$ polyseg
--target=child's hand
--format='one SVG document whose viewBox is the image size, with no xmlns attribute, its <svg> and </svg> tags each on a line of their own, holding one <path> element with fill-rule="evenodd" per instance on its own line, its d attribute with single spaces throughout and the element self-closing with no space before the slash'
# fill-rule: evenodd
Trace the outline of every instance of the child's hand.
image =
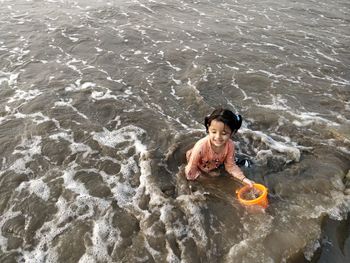
<svg viewBox="0 0 350 263">
<path fill-rule="evenodd" d="M 187 180 L 194 180 L 198 178 L 200 174 L 200 173 L 199 171 L 195 172 L 191 171 L 187 174 L 186 175 Z"/>
<path fill-rule="evenodd" d="M 253 185 L 255 182 L 247 178 L 244 178 L 242 182 L 250 187 L 253 187 Z"/>
</svg>

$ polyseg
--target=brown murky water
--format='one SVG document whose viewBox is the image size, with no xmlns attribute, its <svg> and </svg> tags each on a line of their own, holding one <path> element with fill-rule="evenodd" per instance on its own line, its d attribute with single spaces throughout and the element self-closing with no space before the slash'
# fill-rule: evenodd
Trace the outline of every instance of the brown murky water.
<svg viewBox="0 0 350 263">
<path fill-rule="evenodd" d="M 226 0 L 198 1 L 81 1 L 54 0 L 50 1 L 1 0 L 0 16 L 0 262 L 326 262 L 330 257 L 334 263 L 349 262 L 350 160 L 350 99 L 349 4 L 345 0 L 325 1 L 230 1 Z M 234 137 L 239 155 L 248 156 L 255 164 L 250 168 L 241 168 L 250 179 L 269 187 L 269 207 L 265 210 L 244 208 L 236 198 L 235 192 L 241 185 L 226 176 L 214 178 L 201 177 L 198 181 L 189 183 L 183 178 L 184 154 L 206 132 L 202 124 L 204 117 L 219 105 L 240 113 L 244 118 L 243 128 Z"/>
</svg>

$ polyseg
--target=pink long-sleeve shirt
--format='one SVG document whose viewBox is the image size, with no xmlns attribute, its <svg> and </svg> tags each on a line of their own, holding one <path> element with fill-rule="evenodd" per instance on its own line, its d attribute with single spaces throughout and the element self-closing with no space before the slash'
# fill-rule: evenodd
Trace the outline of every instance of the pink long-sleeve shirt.
<svg viewBox="0 0 350 263">
<path fill-rule="evenodd" d="M 223 163 L 226 171 L 233 176 L 242 181 L 245 177 L 240 168 L 236 165 L 234 160 L 235 154 L 235 149 L 234 142 L 230 139 L 226 144 L 224 149 L 219 153 L 215 153 L 212 148 L 208 135 L 198 141 L 193 148 L 186 152 L 186 156 L 188 162 L 185 169 L 185 173 L 188 180 L 194 180 L 200 175 L 201 171 L 207 173 L 217 168 Z"/>
</svg>

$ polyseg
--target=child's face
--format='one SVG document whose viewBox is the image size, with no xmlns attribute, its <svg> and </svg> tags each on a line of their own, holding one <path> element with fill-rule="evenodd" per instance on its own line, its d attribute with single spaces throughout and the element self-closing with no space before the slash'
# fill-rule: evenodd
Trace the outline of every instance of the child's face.
<svg viewBox="0 0 350 263">
<path fill-rule="evenodd" d="M 212 120 L 208 129 L 209 133 L 209 137 L 211 144 L 219 148 L 223 147 L 230 138 L 232 132 L 230 128 L 222 122 L 221 121 L 213 120 Z"/>
</svg>

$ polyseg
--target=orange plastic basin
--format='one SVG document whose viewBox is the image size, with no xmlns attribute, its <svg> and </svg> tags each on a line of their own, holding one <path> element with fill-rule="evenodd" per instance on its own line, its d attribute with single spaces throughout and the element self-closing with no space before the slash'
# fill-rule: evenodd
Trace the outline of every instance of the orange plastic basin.
<svg viewBox="0 0 350 263">
<path fill-rule="evenodd" d="M 268 201 L 267 196 L 268 190 L 264 185 L 260 184 L 252 184 L 254 185 L 252 186 L 262 192 L 261 193 L 257 198 L 248 200 L 243 197 L 246 192 L 251 191 L 251 188 L 247 185 L 244 186 L 237 191 L 237 196 L 239 201 L 244 205 L 248 206 L 257 205 L 262 207 L 265 208 L 268 206 Z"/>
</svg>

